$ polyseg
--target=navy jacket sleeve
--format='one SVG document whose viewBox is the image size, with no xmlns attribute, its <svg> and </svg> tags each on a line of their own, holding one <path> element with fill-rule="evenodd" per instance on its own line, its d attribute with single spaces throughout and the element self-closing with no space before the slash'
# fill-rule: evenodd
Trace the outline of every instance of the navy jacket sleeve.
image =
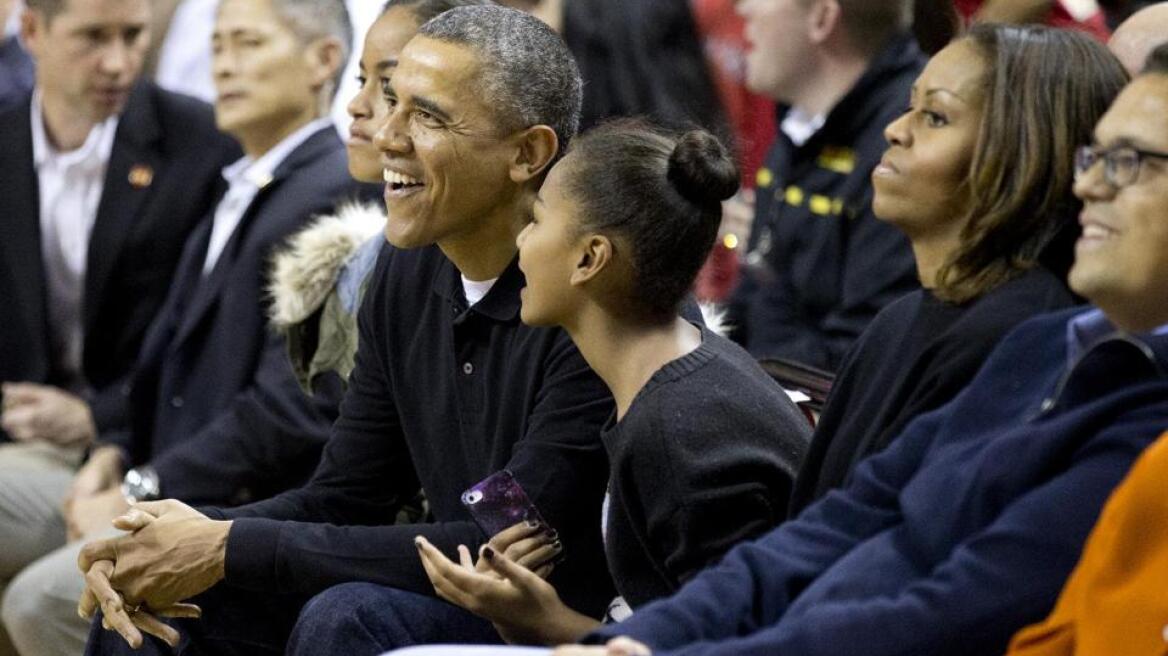
<svg viewBox="0 0 1168 656">
<path fill-rule="evenodd" d="M 90 409 L 99 434 L 109 431 L 127 430 L 130 424 L 127 391 L 131 376 L 126 374 L 94 395 L 89 401 Z"/>
<path fill-rule="evenodd" d="M 359 315 L 359 345 L 349 390 L 319 468 L 309 485 L 250 506 L 211 513 L 218 517 L 235 519 L 227 547 L 226 580 L 244 588 L 313 594 L 337 583 L 356 580 L 369 581 L 426 594 L 434 594 L 412 541 L 421 534 L 450 556 L 461 543 L 475 551 L 486 539 L 481 530 L 471 521 L 440 521 L 430 524 L 392 525 L 399 504 L 413 496 L 420 485 L 395 404 L 374 308 L 378 291 L 371 287 Z M 590 550 L 574 541 L 572 526 L 599 521 L 599 517 L 581 519 L 580 490 L 597 486 L 581 479 L 580 453 L 591 449 L 603 462 L 603 453 L 595 431 L 580 428 L 599 426 L 611 408 L 610 398 L 565 334 L 545 361 L 543 384 L 524 435 L 514 446 L 508 466 L 549 523 L 559 529 L 567 552 L 583 554 Z M 578 564 L 579 557 L 558 570 L 552 579 Z"/>
<path fill-rule="evenodd" d="M 324 386 L 312 397 L 306 396 L 297 385 L 286 357 L 283 339 L 268 331 L 265 337 L 261 359 L 251 385 L 241 391 L 224 411 L 196 434 L 150 461 L 158 474 L 164 495 L 198 502 L 207 499 L 233 499 L 244 489 L 257 494 L 287 486 L 286 472 L 298 463 L 304 463 L 303 471 L 309 471 L 329 433 L 342 394 L 340 384 Z"/>
<path fill-rule="evenodd" d="M 857 471 L 857 479 L 844 493 L 834 492 L 810 508 L 797 521 L 753 546 L 736 550 L 728 560 L 738 581 L 713 569 L 669 602 L 637 614 L 626 624 L 607 628 L 605 636 L 628 634 L 654 645 L 656 654 L 725 655 L 792 653 L 808 656 L 849 653 L 861 645 L 868 656 L 926 653 L 988 653 L 1005 645 L 1014 629 L 1047 613 L 1108 495 L 1127 472 L 1133 460 L 1162 430 L 1162 411 L 1155 407 L 1135 410 L 1085 443 L 1075 454 L 1065 471 L 1013 501 L 993 523 L 963 542 L 941 564 L 896 595 L 820 604 L 796 621 L 782 623 L 782 602 L 760 608 L 756 600 L 791 600 L 791 582 L 810 574 L 805 562 L 823 562 L 828 549 L 816 544 L 810 558 L 802 557 L 808 546 L 799 533 L 817 534 L 842 511 L 838 501 L 853 501 L 881 479 L 881 470 L 894 465 L 916 436 L 904 436 L 885 453 L 869 460 Z M 713 616 L 717 629 L 685 630 Z M 727 607 L 738 612 L 711 614 L 711 609 Z M 850 519 L 865 521 L 866 512 Z M 1004 616 L 1017 618 L 1017 622 L 1002 621 Z"/>
</svg>

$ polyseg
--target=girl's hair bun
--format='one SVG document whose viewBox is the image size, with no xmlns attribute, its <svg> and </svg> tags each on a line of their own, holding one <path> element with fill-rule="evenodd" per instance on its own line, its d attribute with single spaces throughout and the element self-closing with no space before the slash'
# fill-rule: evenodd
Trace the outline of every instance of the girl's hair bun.
<svg viewBox="0 0 1168 656">
<path fill-rule="evenodd" d="M 718 203 L 733 196 L 739 188 L 740 176 L 737 166 L 723 144 L 715 136 L 704 130 L 696 129 L 684 133 L 679 139 L 669 159 L 667 177 L 671 184 L 683 197 L 700 206 Z"/>
</svg>

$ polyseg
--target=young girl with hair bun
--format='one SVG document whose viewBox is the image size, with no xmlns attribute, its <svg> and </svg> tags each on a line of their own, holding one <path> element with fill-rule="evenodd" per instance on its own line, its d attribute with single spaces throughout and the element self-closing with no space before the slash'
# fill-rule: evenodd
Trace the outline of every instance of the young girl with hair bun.
<svg viewBox="0 0 1168 656">
<path fill-rule="evenodd" d="M 617 410 L 601 435 L 612 467 L 603 521 L 608 563 L 620 596 L 609 610 L 612 620 L 647 602 L 670 594 L 699 570 L 716 562 L 733 544 L 758 536 L 779 521 L 810 430 L 806 419 L 748 353 L 730 341 L 679 316 L 679 309 L 717 235 L 722 201 L 737 191 L 738 171 L 725 147 L 709 133 L 698 129 L 675 138 L 638 121 L 623 120 L 605 124 L 580 137 L 549 174 L 535 203 L 533 220 L 518 237 L 520 267 L 526 277 L 521 316 L 525 324 L 562 326 L 613 393 Z M 512 643 L 553 644 L 575 641 L 602 622 L 567 608 L 544 580 L 486 546 L 477 571 L 465 549 L 456 565 L 419 537 L 418 547 L 437 594 L 492 621 L 504 639 Z"/>
</svg>

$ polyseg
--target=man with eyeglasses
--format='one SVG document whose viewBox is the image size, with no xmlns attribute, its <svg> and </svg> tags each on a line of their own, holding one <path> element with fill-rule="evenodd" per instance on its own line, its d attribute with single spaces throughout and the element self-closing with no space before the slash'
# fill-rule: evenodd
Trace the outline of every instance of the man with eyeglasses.
<svg viewBox="0 0 1168 656">
<path fill-rule="evenodd" d="M 1002 654 L 1013 631 L 1042 618 L 1050 610 L 1105 500 L 1143 449 L 1168 427 L 1168 49 L 1162 47 L 1096 126 L 1094 143 L 1079 153 L 1075 193 L 1083 202 L 1082 233 L 1068 282 L 1095 306 L 1047 315 L 1025 323 L 1004 339 L 968 388 L 947 405 L 910 423 L 889 449 L 861 464 L 848 487 L 830 494 L 767 536 L 732 550 L 719 564 L 695 577 L 674 596 L 637 611 L 630 619 L 595 632 L 584 641 L 605 646 L 564 648 L 555 656 L 679 654 L 697 656 L 793 653 L 808 656 L 863 652 L 867 656 L 902 654 Z"/>
</svg>

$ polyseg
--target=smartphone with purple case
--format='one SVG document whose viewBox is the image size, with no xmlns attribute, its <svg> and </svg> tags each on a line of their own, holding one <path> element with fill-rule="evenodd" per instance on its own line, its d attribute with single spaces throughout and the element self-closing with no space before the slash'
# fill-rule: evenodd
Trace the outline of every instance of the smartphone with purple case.
<svg viewBox="0 0 1168 656">
<path fill-rule="evenodd" d="M 518 523 L 525 521 L 535 521 L 550 529 L 536 508 L 531 502 L 522 488 L 509 471 L 502 469 L 465 491 L 461 496 L 462 503 L 467 508 L 476 524 L 490 537 Z"/>
</svg>

